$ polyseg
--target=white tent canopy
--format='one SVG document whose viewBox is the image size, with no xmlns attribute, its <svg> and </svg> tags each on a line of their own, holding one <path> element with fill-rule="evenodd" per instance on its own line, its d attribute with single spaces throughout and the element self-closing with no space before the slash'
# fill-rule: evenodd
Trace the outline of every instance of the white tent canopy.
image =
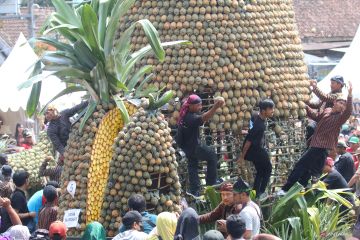
<svg viewBox="0 0 360 240">
<path fill-rule="evenodd" d="M 326 92 L 330 92 L 330 78 L 336 75 L 340 75 L 344 77 L 345 82 L 351 81 L 353 85 L 353 94 L 354 98 L 360 98 L 360 78 L 359 80 L 360 72 L 360 64 L 359 66 L 360 60 L 360 25 L 350 46 L 347 50 L 346 53 L 340 61 L 332 71 L 318 84 L 319 88 Z M 344 88 L 343 92 L 346 96 L 347 92 Z"/>
<path fill-rule="evenodd" d="M 24 109 L 26 109 L 27 101 L 31 91 L 31 87 L 27 89 L 18 90 L 19 85 L 28 79 L 38 58 L 22 33 L 21 33 L 12 51 L 0 68 L 0 116 L 4 124 L 1 128 L 1 133 L 14 133 L 16 123 L 18 122 L 26 125 L 27 121 Z M 42 90 L 40 98 L 40 103 L 45 104 L 58 93 L 65 88 L 65 84 L 61 83 L 60 79 L 54 76 L 50 76 L 42 82 Z M 60 110 L 73 106 L 80 102 L 81 93 L 71 94 L 54 101 L 54 105 Z"/>
</svg>

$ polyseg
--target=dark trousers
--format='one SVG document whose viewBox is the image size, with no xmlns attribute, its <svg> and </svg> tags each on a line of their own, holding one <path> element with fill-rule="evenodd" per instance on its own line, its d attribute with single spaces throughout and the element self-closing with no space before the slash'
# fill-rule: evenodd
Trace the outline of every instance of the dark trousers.
<svg viewBox="0 0 360 240">
<path fill-rule="evenodd" d="M 298 182 L 305 187 L 312 176 L 320 177 L 327 157 L 328 153 L 327 149 L 310 147 L 302 156 L 299 160 L 295 165 L 294 168 L 289 176 L 286 184 L 281 188 L 285 191 L 287 191 L 297 182 Z"/>
<path fill-rule="evenodd" d="M 198 145 L 193 153 L 186 153 L 188 160 L 188 170 L 190 190 L 192 194 L 199 194 L 200 185 L 199 174 L 198 176 L 199 161 L 207 161 L 206 185 L 210 186 L 216 184 L 217 174 L 217 163 L 218 159 L 216 153 L 209 147 L 205 145 Z"/>
<path fill-rule="evenodd" d="M 256 170 L 256 175 L 255 177 L 253 189 L 256 190 L 256 195 L 258 196 L 263 193 L 264 193 L 269 182 L 272 170 L 272 165 L 267 151 L 263 148 L 250 148 L 248 153 L 246 155 L 245 159 L 253 162 L 254 165 Z"/>
</svg>

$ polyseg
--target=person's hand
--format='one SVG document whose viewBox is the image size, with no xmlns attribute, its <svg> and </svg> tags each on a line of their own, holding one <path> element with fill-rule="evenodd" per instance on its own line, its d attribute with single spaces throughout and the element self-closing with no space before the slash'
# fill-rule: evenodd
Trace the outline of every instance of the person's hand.
<svg viewBox="0 0 360 240">
<path fill-rule="evenodd" d="M 242 166 L 244 163 L 244 157 L 245 156 L 241 155 L 240 156 L 237 160 L 237 164 L 240 166 Z"/>
<path fill-rule="evenodd" d="M 3 208 L 8 208 L 9 207 L 11 203 L 10 199 L 6 198 L 1 198 L 0 196 L 0 206 L 5 207 Z"/>
<path fill-rule="evenodd" d="M 63 154 L 62 153 L 59 157 L 60 162 L 61 161 L 64 161 L 65 158 Z"/>
<path fill-rule="evenodd" d="M 217 230 L 221 232 L 227 232 L 226 225 L 226 220 L 217 220 Z"/>
<path fill-rule="evenodd" d="M 352 83 L 350 80 L 348 83 L 348 95 L 351 96 L 352 96 L 352 92 L 353 88 Z"/>
<path fill-rule="evenodd" d="M 215 98 L 215 103 L 214 104 L 216 108 L 219 108 L 223 106 L 225 102 L 223 98 L 221 97 L 217 98 Z"/>
<path fill-rule="evenodd" d="M 36 216 L 36 212 L 29 212 L 29 217 L 35 218 Z"/>
<path fill-rule="evenodd" d="M 316 87 L 317 85 L 317 81 L 315 80 L 310 80 L 310 86 L 312 87 Z"/>
<path fill-rule="evenodd" d="M 48 162 L 52 160 L 53 158 L 51 156 L 47 156 L 45 159 L 45 162 Z"/>
</svg>

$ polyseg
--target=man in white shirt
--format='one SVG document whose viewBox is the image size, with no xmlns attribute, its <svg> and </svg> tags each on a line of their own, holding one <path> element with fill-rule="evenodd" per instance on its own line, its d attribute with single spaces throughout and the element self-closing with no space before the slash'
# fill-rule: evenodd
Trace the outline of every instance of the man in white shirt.
<svg viewBox="0 0 360 240">
<path fill-rule="evenodd" d="M 233 187 L 234 198 L 235 204 L 242 204 L 243 207 L 239 215 L 245 222 L 246 230 L 243 236 L 244 239 L 250 239 L 256 235 L 260 233 L 260 223 L 261 213 L 260 209 L 257 204 L 252 201 L 251 200 L 249 195 L 251 190 L 250 186 L 240 178 L 239 178 Z"/>
</svg>

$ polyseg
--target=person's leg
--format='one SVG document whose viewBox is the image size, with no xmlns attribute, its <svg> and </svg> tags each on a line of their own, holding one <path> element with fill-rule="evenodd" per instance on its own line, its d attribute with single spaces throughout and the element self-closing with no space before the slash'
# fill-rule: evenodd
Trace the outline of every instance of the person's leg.
<svg viewBox="0 0 360 240">
<path fill-rule="evenodd" d="M 202 145 L 196 148 L 196 158 L 200 160 L 201 161 L 207 161 L 207 165 L 206 184 L 208 186 L 216 184 L 217 176 L 217 165 L 218 159 L 216 154 L 210 147 L 205 145 Z"/>
<path fill-rule="evenodd" d="M 298 181 L 299 181 L 301 178 L 303 183 L 306 180 L 307 176 L 304 177 L 305 174 L 308 174 L 309 169 L 309 162 L 314 159 L 314 154 L 316 154 L 313 148 L 309 148 L 301 157 L 297 163 L 295 164 L 294 168 L 288 178 L 286 183 L 282 188 L 282 190 L 287 191 Z"/>
<path fill-rule="evenodd" d="M 268 153 L 265 149 L 261 149 L 261 155 L 263 172 L 261 184 L 260 189 L 260 194 L 264 193 L 267 187 L 270 180 L 272 169 L 272 165 Z"/>
<path fill-rule="evenodd" d="M 198 160 L 195 155 L 196 154 L 187 154 L 188 163 L 188 167 L 189 185 L 189 190 L 191 194 L 198 195 L 200 186 L 200 182 L 198 174 Z"/>
<path fill-rule="evenodd" d="M 255 149 L 257 150 L 250 151 L 247 155 L 247 159 L 251 160 L 255 166 L 256 172 L 253 189 L 256 190 L 256 195 L 259 196 L 263 193 L 265 192 L 267 186 L 270 179 L 272 168 L 272 167 L 267 151 L 264 149 Z"/>
</svg>

